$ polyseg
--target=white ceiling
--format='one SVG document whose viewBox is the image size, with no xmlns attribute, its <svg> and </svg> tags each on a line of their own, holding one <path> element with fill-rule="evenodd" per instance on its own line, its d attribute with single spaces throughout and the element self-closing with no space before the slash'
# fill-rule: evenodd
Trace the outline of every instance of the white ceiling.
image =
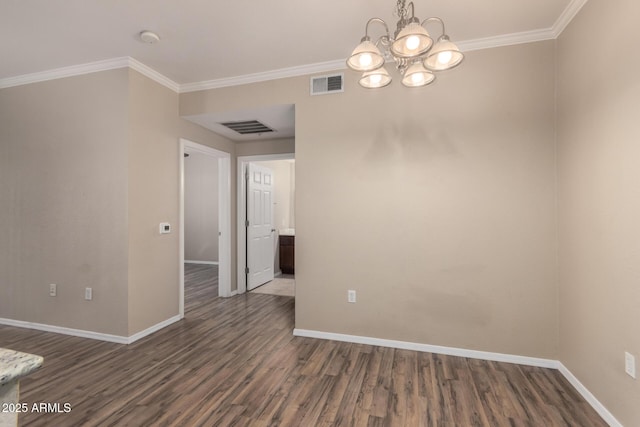
<svg viewBox="0 0 640 427">
<path fill-rule="evenodd" d="M 395 0 L 236 0 L 230 1 L 192 0 L 0 0 L 0 80 L 27 74 L 119 57 L 132 57 L 180 85 L 247 75 L 333 61 L 344 61 L 363 35 L 366 21 L 375 15 L 393 24 Z M 422 19 L 431 16 L 439 16 L 445 20 L 448 33 L 454 41 L 470 41 L 532 31 L 548 30 L 555 26 L 565 10 L 586 0 L 415 0 L 416 15 Z M 144 29 L 158 32 L 162 41 L 153 45 L 143 43 L 136 36 Z"/>
<path fill-rule="evenodd" d="M 224 2 L 211 0 L 0 0 L 0 88 L 102 69 L 131 66 L 179 92 L 331 70 L 344 66 L 344 61 L 363 36 L 366 22 L 370 17 L 380 17 L 394 27 L 395 0 L 236 0 Z M 422 19 L 437 15 L 445 21 L 448 35 L 465 50 L 548 39 L 557 36 L 587 0 L 414 0 L 416 16 Z M 275 106 L 265 109 L 196 116 L 186 118 L 236 141 L 291 137 L 294 131 L 294 106 Z M 223 121 L 250 120 L 261 120 L 277 129 L 276 133 L 250 137 L 236 135 L 217 124 Z M 138 36 L 143 29 L 158 33 L 161 39 L 157 44 L 144 44 Z M 433 28 L 432 35 L 439 36 L 439 29 Z M 373 36 L 382 34 L 377 29 L 372 31 Z"/>
</svg>

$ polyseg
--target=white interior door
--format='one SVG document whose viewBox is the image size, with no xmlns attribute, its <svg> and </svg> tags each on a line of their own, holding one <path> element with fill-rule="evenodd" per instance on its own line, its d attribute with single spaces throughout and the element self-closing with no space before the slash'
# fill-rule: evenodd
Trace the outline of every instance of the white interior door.
<svg viewBox="0 0 640 427">
<path fill-rule="evenodd" d="M 274 279 L 274 252 L 273 197 L 274 180 L 272 171 L 268 168 L 249 163 L 248 168 L 247 197 L 247 265 L 248 269 L 247 278 L 247 290 L 251 290 Z"/>
</svg>

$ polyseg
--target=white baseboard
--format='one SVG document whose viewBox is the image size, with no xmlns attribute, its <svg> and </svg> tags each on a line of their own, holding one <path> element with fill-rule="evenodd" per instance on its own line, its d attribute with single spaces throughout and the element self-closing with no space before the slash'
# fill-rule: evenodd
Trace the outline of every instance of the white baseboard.
<svg viewBox="0 0 640 427">
<path fill-rule="evenodd" d="M 150 327 L 133 335 L 128 337 L 77 329 L 63 327 L 32 322 L 21 321 L 12 319 L 0 318 L 0 325 L 10 326 L 36 330 L 86 338 L 121 344 L 130 344 L 155 332 L 171 324 L 181 320 L 181 316 L 177 315 Z"/>
<path fill-rule="evenodd" d="M 294 336 L 315 338 L 354 343 L 434 353 L 462 357 L 518 364 L 553 369 L 557 369 L 611 427 L 624 427 L 595 397 L 559 360 L 537 358 L 499 353 L 472 350 L 393 340 L 316 331 L 295 328 L 293 332 Z"/>
<path fill-rule="evenodd" d="M 560 372 L 582 396 L 611 427 L 624 427 L 607 409 L 601 402 L 597 400 L 593 394 L 560 362 L 558 362 L 558 369 Z"/>
<path fill-rule="evenodd" d="M 0 318 L 0 325 L 3 325 L 56 333 L 73 336 L 123 344 L 128 344 L 128 338 L 123 336 L 107 334 L 84 330 L 63 327 L 38 323 L 15 320 L 10 319 Z"/>
<path fill-rule="evenodd" d="M 182 315 L 176 315 L 166 320 L 152 326 L 146 329 L 128 337 L 127 340 L 127 344 L 130 344 L 149 335 L 178 321 L 182 319 Z"/>
<path fill-rule="evenodd" d="M 214 265 L 219 265 L 219 262 L 217 261 L 207 261 L 189 260 L 185 260 L 184 263 L 195 264 Z"/>
<path fill-rule="evenodd" d="M 519 364 L 540 367 L 557 369 L 559 363 L 554 360 L 515 355 L 472 350 L 409 342 L 358 336 L 340 334 L 300 329 L 294 329 L 293 333 L 295 336 L 316 338 L 355 343 L 402 349 L 441 354 L 478 359 Z"/>
<path fill-rule="evenodd" d="M 230 292 L 226 295 L 222 294 L 219 294 L 219 297 L 224 298 L 230 298 L 237 295 L 239 291 L 235 290 Z"/>
</svg>

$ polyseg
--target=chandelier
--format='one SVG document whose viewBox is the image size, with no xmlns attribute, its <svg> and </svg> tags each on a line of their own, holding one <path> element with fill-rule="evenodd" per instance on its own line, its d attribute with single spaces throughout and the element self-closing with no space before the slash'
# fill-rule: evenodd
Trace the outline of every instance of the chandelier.
<svg viewBox="0 0 640 427">
<path fill-rule="evenodd" d="M 435 80 L 434 72 L 448 70 L 460 64 L 464 56 L 446 34 L 443 20 L 437 17 L 430 17 L 421 22 L 414 14 L 414 5 L 412 1 L 406 4 L 406 0 L 397 0 L 395 14 L 399 19 L 392 39 L 386 21 L 379 18 L 371 18 L 366 24 L 365 35 L 347 60 L 347 64 L 350 69 L 364 73 L 359 81 L 360 85 L 366 88 L 377 88 L 384 87 L 391 83 L 392 78 L 384 67 L 386 61 L 394 61 L 397 69 L 402 77 L 402 85 L 409 87 L 419 87 L 428 85 Z M 386 32 L 373 43 L 369 35 L 369 26 L 374 23 L 383 25 Z M 441 34 L 435 43 L 427 31 L 425 25 L 432 22 L 440 24 Z"/>
</svg>

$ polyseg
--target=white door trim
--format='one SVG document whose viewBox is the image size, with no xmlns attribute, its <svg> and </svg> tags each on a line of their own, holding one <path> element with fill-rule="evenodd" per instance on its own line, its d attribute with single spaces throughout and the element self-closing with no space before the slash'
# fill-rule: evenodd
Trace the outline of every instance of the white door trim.
<svg viewBox="0 0 640 427">
<path fill-rule="evenodd" d="M 237 294 L 245 293 L 247 288 L 245 269 L 246 265 L 246 230 L 245 226 L 246 204 L 246 189 L 245 174 L 247 165 L 252 162 L 295 159 L 295 153 L 286 153 L 282 154 L 276 154 L 245 156 L 239 156 L 237 159 Z"/>
<path fill-rule="evenodd" d="M 180 318 L 184 318 L 184 198 L 184 156 L 186 148 L 218 159 L 219 179 L 218 189 L 219 193 L 218 207 L 219 211 L 218 227 L 221 234 L 218 241 L 219 257 L 219 279 L 218 284 L 219 296 L 224 297 L 232 296 L 231 287 L 231 204 L 230 195 L 231 191 L 230 184 L 230 154 L 180 137 L 180 192 L 180 208 L 179 252 L 179 312 Z"/>
</svg>

